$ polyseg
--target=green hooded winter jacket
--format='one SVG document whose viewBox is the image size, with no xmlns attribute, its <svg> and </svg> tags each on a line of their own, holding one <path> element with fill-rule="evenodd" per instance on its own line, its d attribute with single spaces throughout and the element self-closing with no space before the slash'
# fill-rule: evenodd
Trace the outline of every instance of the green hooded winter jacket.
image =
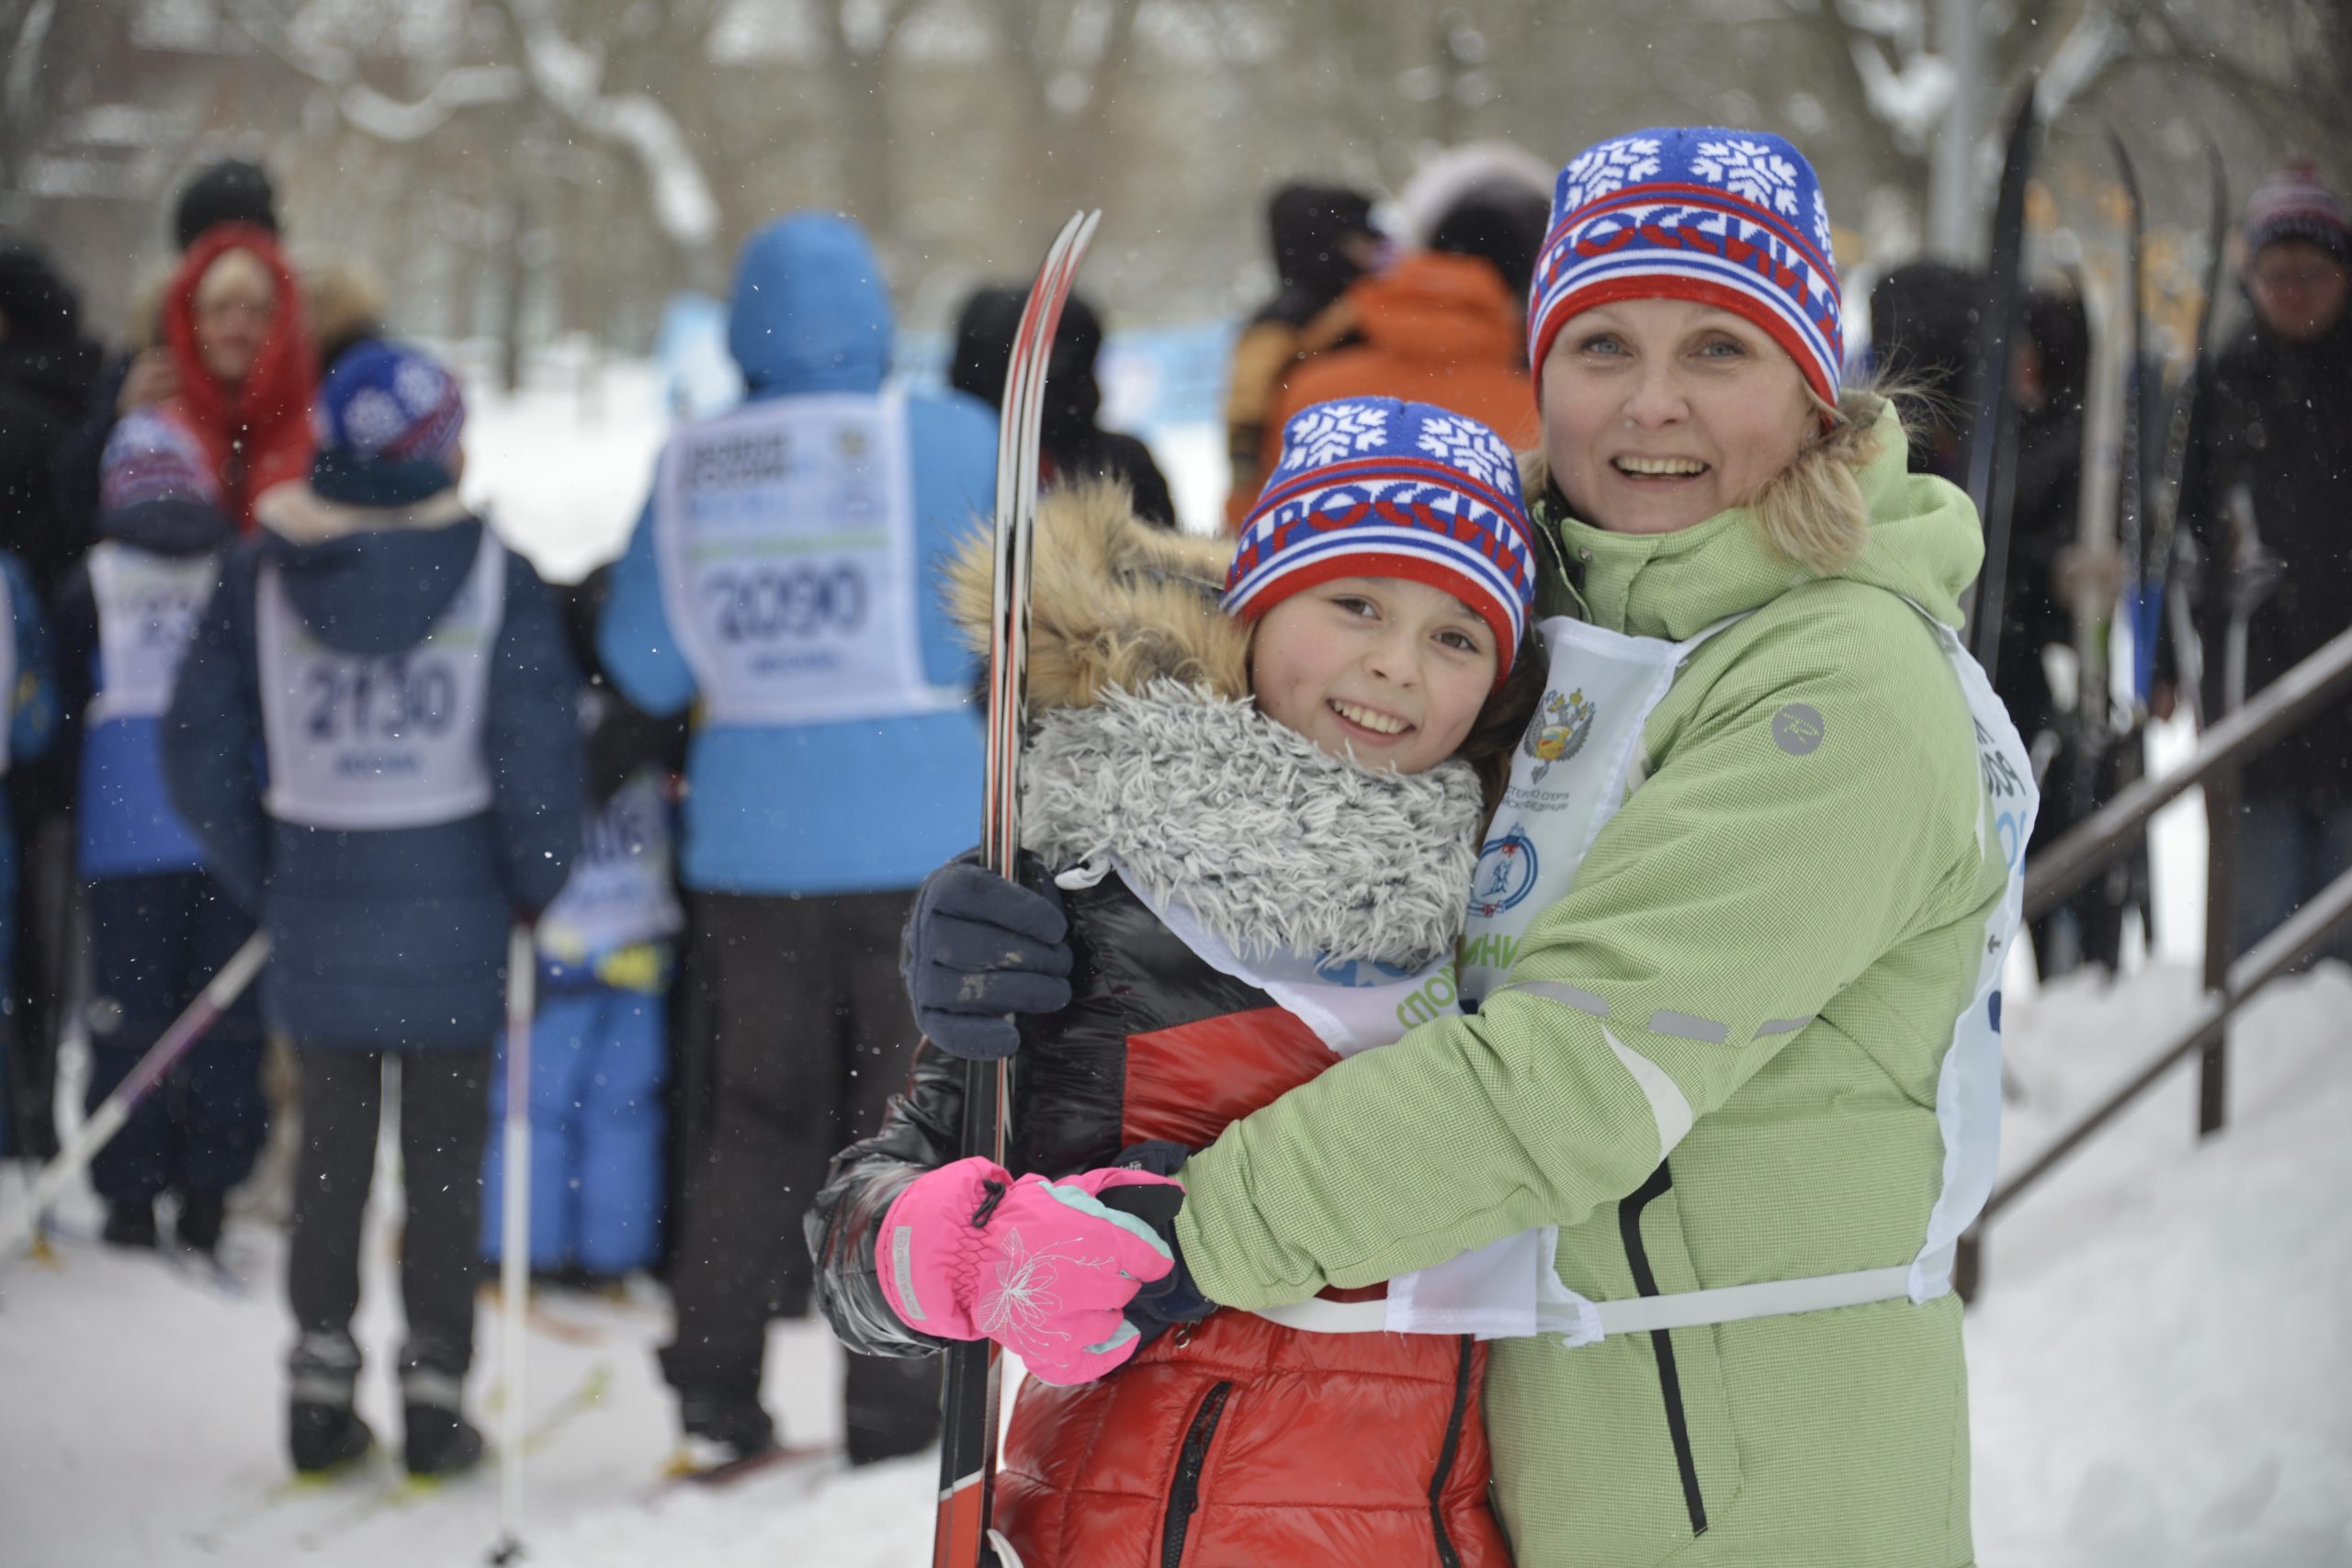
<svg viewBox="0 0 2352 1568">
<path fill-rule="evenodd" d="M 1559 1225 L 1558 1273 L 1570 1289 L 1599 1301 L 1906 1264 L 1918 1253 L 1942 1175 L 1937 1079 L 2006 878 L 1965 700 L 1934 634 L 1906 597 L 1951 626 L 1983 550 L 1973 510 L 1950 484 L 1905 473 L 1904 438 L 1890 411 L 1861 482 L 1872 522 L 1859 560 L 1825 580 L 1776 555 L 1743 508 L 1666 536 L 1619 536 L 1538 512 L 1582 583 L 1548 566 L 1542 607 L 1633 635 L 1680 640 L 1737 612 L 1756 612 L 1695 653 L 1645 727 L 1644 781 L 1600 832 L 1569 892 L 1527 932 L 1505 987 L 1475 1017 L 1442 1019 L 1339 1066 L 1233 1127 L 1189 1163 L 1177 1235 L 1195 1281 L 1217 1303 L 1256 1308 L 1385 1280 L 1534 1225 Z M 1944 1296 L 1624 1337 L 1570 1350 L 1556 1337 L 1496 1342 L 1486 1388 L 1500 1507 L 1521 1568 L 1632 1568 L 1653 1563 L 1835 1568 L 1955 1568 L 1971 1561 L 1968 1419 L 1959 1300 Z M 1614 1040 L 1671 1077 L 1693 1120 L 1657 1111 Z M 1511 988 L 1533 981 L 1563 983 L 1606 1001 L 1606 1017 Z M 1792 707 L 1818 715 L 1818 737 L 1791 734 Z"/>
</svg>

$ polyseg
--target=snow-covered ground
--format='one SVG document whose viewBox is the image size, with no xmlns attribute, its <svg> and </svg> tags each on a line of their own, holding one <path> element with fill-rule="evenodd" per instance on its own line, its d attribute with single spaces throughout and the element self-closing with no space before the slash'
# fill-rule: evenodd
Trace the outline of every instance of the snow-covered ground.
<svg viewBox="0 0 2352 1568">
<path fill-rule="evenodd" d="M 2237 1037 L 2232 1130 L 2198 1149 L 2189 1078 L 2166 1082 L 2117 1130 L 2003 1220 L 1987 1252 L 1986 1291 L 1969 1318 L 1980 1561 L 2007 1568 L 2208 1568 L 2352 1563 L 2352 1230 L 2341 1217 L 2352 1174 L 2352 1054 L 2344 1049 L 2352 974 L 2333 965 L 2286 986 L 2253 1010 Z M 390 1483 L 390 1469 L 315 1495 L 281 1489 L 279 1357 L 286 1340 L 275 1232 L 239 1221 L 229 1251 L 247 1290 L 241 1297 L 165 1264 L 68 1239 L 55 1267 L 11 1260 L 0 1273 L 0 1562 L 32 1568 L 333 1562 L 349 1568 L 458 1568 L 478 1562 L 495 1536 L 496 1486 L 487 1476 L 400 1507 L 369 1502 Z M 526 1544 L 541 1568 L 907 1566 L 925 1552 L 936 1471 L 927 1456 L 854 1473 L 824 1461 L 716 1492 L 652 1493 L 673 1419 L 650 1355 L 667 1330 L 658 1293 L 648 1286 L 625 1305 L 554 1299 L 530 1345 L 528 1407 L 543 1414 L 601 1384 L 601 1399 L 563 1424 L 530 1456 Z M 2014 1015 L 2013 1061 L 2026 1095 L 2009 1127 L 2015 1160 L 2121 1077 L 2194 999 L 2193 976 L 2167 967 L 2115 990 L 2069 980 Z M 840 1353 L 818 1325 L 796 1322 L 772 1332 L 768 1396 L 795 1442 L 837 1438 Z M 376 1357 L 361 1405 L 380 1431 L 394 1430 L 388 1359 L 395 1343 L 388 1205 L 379 1201 L 361 1337 Z M 503 1397 L 494 1317 L 485 1306 L 474 1396 L 486 1411 Z M 85 1235 L 97 1217 L 85 1194 L 63 1216 Z"/>
<path fill-rule="evenodd" d="M 2330 964 L 2280 986 L 2251 1007 L 2233 1039 L 2231 1126 L 2201 1149 L 2195 1145 L 2195 1067 L 2184 1066 L 1992 1227 L 1979 1302 L 1969 1316 L 1979 1561 L 2009 1568 L 2211 1568 L 2352 1563 L 2352 1231 L 2344 1206 L 2352 1187 L 2352 972 Z M 2114 989 L 2072 978 L 2012 1014 L 2011 1062 L 2026 1096 L 2005 1123 L 2005 1164 L 2014 1170 L 2125 1079 L 2197 1002 L 2195 973 L 2163 966 Z"/>
</svg>

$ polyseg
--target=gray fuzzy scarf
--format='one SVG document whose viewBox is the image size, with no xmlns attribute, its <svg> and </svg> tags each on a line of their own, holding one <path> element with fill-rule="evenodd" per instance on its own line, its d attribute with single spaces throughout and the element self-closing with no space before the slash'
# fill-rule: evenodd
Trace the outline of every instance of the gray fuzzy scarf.
<svg viewBox="0 0 2352 1568">
<path fill-rule="evenodd" d="M 1094 706 L 1048 711 L 1023 760 L 1023 842 L 1056 870 L 1110 853 L 1157 897 L 1182 904 L 1238 951 L 1257 957 L 1272 951 L 1419 966 L 1451 949 L 1460 932 L 1476 858 L 1483 801 L 1473 768 L 1454 760 L 1417 776 L 1374 771 L 1326 754 L 1306 739 L 1261 715 L 1250 702 L 1220 698 L 1176 681 L 1159 680 L 1139 694 L 1112 690 Z"/>
</svg>

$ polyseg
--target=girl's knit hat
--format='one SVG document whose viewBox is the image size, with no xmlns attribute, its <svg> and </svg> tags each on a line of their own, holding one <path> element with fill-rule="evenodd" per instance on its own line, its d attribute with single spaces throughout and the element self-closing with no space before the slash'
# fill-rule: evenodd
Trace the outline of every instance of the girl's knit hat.
<svg viewBox="0 0 2352 1568">
<path fill-rule="evenodd" d="M 1763 330 L 1790 355 L 1819 399 L 1837 402 L 1843 355 L 1841 306 L 1826 208 L 1814 170 L 1791 142 L 1766 133 L 1714 128 L 1658 128 L 1600 142 L 1580 153 L 1557 176 L 1550 226 L 1531 293 L 1529 343 L 1540 397 L 1544 363 L 1562 325 L 1581 311 L 1616 300 L 1664 298 L 1690 300 L 1732 311 Z"/>
<path fill-rule="evenodd" d="M 2321 178 L 2312 162 L 2300 161 L 2280 171 L 2258 186 L 2248 200 L 2244 234 L 2248 255 L 2281 241 L 2301 241 L 2319 246 L 2342 261 L 2352 261 L 2352 226 L 2341 199 Z"/>
<path fill-rule="evenodd" d="M 1311 405 L 1288 421 L 1275 469 L 1243 525 L 1222 603 L 1228 613 L 1250 620 L 1302 589 L 1343 577 L 1397 577 L 1427 583 L 1460 599 L 1480 615 L 1498 639 L 1498 686 L 1512 665 L 1534 597 L 1531 535 L 1511 450 L 1494 431 L 1474 420 L 1425 404 L 1385 398 L 1356 398 Z"/>
</svg>

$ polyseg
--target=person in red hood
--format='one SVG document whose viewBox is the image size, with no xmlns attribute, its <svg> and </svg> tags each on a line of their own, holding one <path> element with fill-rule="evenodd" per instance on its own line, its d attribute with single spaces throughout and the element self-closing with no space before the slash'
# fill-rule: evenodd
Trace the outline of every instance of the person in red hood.
<svg viewBox="0 0 2352 1568">
<path fill-rule="evenodd" d="M 1534 396 L 1524 359 L 1523 303 L 1548 214 L 1548 197 L 1501 189 L 1477 189 L 1460 198 L 1433 227 L 1427 248 L 1408 254 L 1388 268 L 1350 284 L 1344 298 L 1356 323 L 1357 341 L 1295 366 L 1278 390 L 1265 431 L 1275 440 L 1263 457 L 1271 465 L 1281 433 L 1294 415 L 1316 403 L 1368 395 L 1427 402 L 1494 428 L 1516 447 L 1532 446 L 1538 433 Z"/>
<path fill-rule="evenodd" d="M 163 305 L 164 334 L 176 377 L 176 393 L 163 406 L 165 413 L 198 441 L 220 487 L 223 507 L 245 532 L 254 526 L 253 502 L 268 489 L 307 476 L 314 446 L 310 410 L 317 375 L 296 281 L 270 231 L 251 223 L 215 224 L 190 246 L 168 283 Z"/>
</svg>

